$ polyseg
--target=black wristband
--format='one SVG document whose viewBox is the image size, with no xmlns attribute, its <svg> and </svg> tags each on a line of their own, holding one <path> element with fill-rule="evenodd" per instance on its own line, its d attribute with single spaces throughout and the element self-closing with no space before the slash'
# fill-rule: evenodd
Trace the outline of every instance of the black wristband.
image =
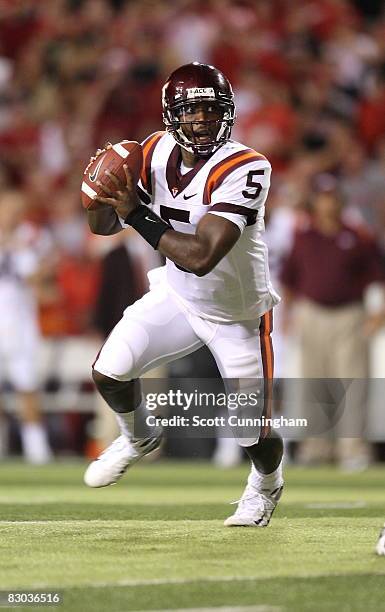
<svg viewBox="0 0 385 612">
<path fill-rule="evenodd" d="M 146 205 L 139 205 L 131 212 L 127 216 L 124 220 L 125 223 L 131 226 L 156 250 L 159 242 L 159 241 L 164 232 L 172 228 L 171 226 L 152 211 Z"/>
</svg>

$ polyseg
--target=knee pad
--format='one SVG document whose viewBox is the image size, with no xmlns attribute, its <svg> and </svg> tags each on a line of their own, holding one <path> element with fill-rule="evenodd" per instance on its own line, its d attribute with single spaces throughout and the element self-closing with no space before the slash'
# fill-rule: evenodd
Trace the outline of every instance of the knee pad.
<svg viewBox="0 0 385 612">
<path fill-rule="evenodd" d="M 103 374 L 94 369 L 92 371 L 92 377 L 99 392 L 111 409 L 118 413 L 126 413 L 134 410 L 141 403 L 141 390 L 139 378 L 127 381 L 119 381 Z"/>
<path fill-rule="evenodd" d="M 229 423 L 234 437 L 242 448 L 246 448 L 257 444 L 261 436 L 261 419 L 262 407 L 258 405 L 248 404 L 236 406 L 236 409 L 229 410 Z"/>
<path fill-rule="evenodd" d="M 259 416 L 254 409 L 250 410 L 246 409 L 239 409 L 229 412 L 228 418 L 232 433 L 237 442 L 241 447 L 246 448 L 257 444 L 260 438 L 261 431 L 261 427 L 258 421 Z"/>
</svg>

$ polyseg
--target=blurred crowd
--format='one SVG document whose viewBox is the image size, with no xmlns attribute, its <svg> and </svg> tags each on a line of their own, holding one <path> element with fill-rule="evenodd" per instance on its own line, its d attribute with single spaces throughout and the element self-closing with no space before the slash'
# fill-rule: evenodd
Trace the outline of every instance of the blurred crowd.
<svg viewBox="0 0 385 612">
<path fill-rule="evenodd" d="M 102 239 L 89 233 L 80 203 L 80 186 L 83 170 L 91 154 L 106 141 L 116 142 L 125 138 L 140 141 L 151 132 L 162 128 L 160 90 L 168 74 L 179 65 L 195 60 L 213 64 L 225 73 L 233 85 L 238 116 L 232 137 L 264 153 L 273 165 L 273 179 L 267 213 L 273 274 L 278 276 L 281 259 L 290 248 L 290 232 L 306 215 L 313 177 L 321 172 L 334 175 L 345 202 L 344 217 L 352 224 L 365 226 L 385 251 L 385 11 L 381 0 L 272 0 L 268 2 L 260 0 L 77 0 L 0 0 L 0 192 L 17 196 L 24 206 L 24 220 L 45 234 L 50 246 L 42 263 L 42 270 L 35 288 L 39 304 L 40 328 L 47 338 L 99 333 L 104 336 L 110 324 L 100 323 L 100 294 L 106 285 L 106 255 L 136 240 L 132 233 Z M 133 300 L 145 287 L 144 269 L 154 263 L 145 248 L 131 280 Z"/>
<path fill-rule="evenodd" d="M 27 219 L 50 230 L 56 255 L 52 260 L 52 275 L 47 277 L 40 297 L 43 332 L 48 335 L 81 334 L 90 331 L 92 306 L 97 298 L 101 256 L 108 247 L 89 235 L 79 201 L 79 186 L 84 166 L 92 152 L 107 140 L 140 139 L 161 126 L 160 87 L 170 71 L 182 63 L 197 60 L 215 64 L 230 78 L 235 91 L 238 119 L 233 137 L 263 152 L 272 161 L 274 181 L 268 209 L 281 206 L 299 209 L 306 204 L 310 176 L 324 170 L 335 172 L 348 199 L 349 216 L 370 225 L 385 245 L 385 20 L 381 2 L 351 2 L 347 0 L 275 0 L 271 2 L 220 0 L 178 0 L 172 3 L 154 0 L 1 0 L 0 9 L 0 190 L 17 189 L 24 195 Z"/>
</svg>

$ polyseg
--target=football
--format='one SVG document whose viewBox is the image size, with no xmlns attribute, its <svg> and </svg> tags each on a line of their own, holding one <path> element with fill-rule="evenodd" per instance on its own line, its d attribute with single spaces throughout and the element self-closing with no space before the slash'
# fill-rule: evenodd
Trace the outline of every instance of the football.
<svg viewBox="0 0 385 612">
<path fill-rule="evenodd" d="M 143 154 L 141 145 L 135 141 L 124 140 L 113 145 L 109 148 L 104 149 L 97 155 L 91 159 L 84 172 L 81 190 L 82 203 L 85 208 L 89 208 L 93 202 L 93 197 L 98 196 L 107 197 L 104 191 L 97 184 L 97 180 L 114 192 L 117 187 L 105 173 L 107 169 L 118 178 L 124 182 L 126 181 L 123 165 L 126 164 L 131 172 L 136 184 L 139 179 L 143 161 Z"/>
</svg>

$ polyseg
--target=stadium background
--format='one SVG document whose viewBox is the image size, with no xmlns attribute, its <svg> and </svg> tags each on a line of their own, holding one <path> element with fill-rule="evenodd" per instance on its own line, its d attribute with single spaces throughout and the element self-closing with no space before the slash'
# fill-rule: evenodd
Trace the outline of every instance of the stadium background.
<svg viewBox="0 0 385 612">
<path fill-rule="evenodd" d="M 277 0 L 270 2 L 179 0 L 175 2 L 107 0 L 0 1 L 0 188 L 16 190 L 26 199 L 26 219 L 50 232 L 53 246 L 49 269 L 37 291 L 43 343 L 39 364 L 43 392 L 42 401 L 54 450 L 59 455 L 76 454 L 92 456 L 102 443 L 102 435 L 89 425 L 93 410 L 98 410 L 88 371 L 100 342 L 111 324 L 111 286 L 117 286 L 117 273 L 110 253 L 130 252 L 131 274 L 123 273 L 131 301 L 145 290 L 145 270 L 157 263 L 153 253 L 134 234 L 105 238 L 90 235 L 80 203 L 79 187 L 84 166 L 91 154 L 107 140 L 140 139 L 161 127 L 160 88 L 168 73 L 180 64 L 196 60 L 214 64 L 226 74 L 234 86 L 238 117 L 233 137 L 265 153 L 273 165 L 273 182 L 268 202 L 268 225 L 276 219 L 270 241 L 272 274 L 277 275 L 294 227 L 301 222 L 311 190 L 311 178 L 319 172 L 335 172 L 347 202 L 345 214 L 352 224 L 365 225 L 385 250 L 385 23 L 382 2 L 335 0 Z M 279 354 L 279 376 L 297 376 L 295 338 L 283 338 L 277 333 L 276 343 Z M 373 338 L 371 376 L 384 376 L 385 342 L 382 333 Z M 372 435 L 378 443 L 385 439 L 379 407 L 369 410 Z M 9 453 L 19 452 L 18 430 L 12 415 L 6 420 Z M 190 359 L 171 374 L 200 377 L 199 360 Z M 12 394 L 6 384 L 3 388 L 4 406 L 12 411 Z M 196 445 L 188 453 L 210 455 L 212 447 Z M 382 459 L 383 445 L 375 444 L 375 458 Z"/>
<path fill-rule="evenodd" d="M 179 460 L 141 462 L 117 486 L 91 490 L 81 482 L 86 460 L 114 435 L 108 413 L 96 398 L 90 379 L 90 366 L 103 338 L 127 301 L 135 300 L 146 288 L 145 270 L 157 264 L 156 256 L 134 232 L 107 238 L 90 235 L 80 203 L 80 179 L 88 158 L 105 140 L 140 139 L 161 127 L 160 88 L 167 74 L 178 65 L 194 60 L 214 63 L 226 73 L 234 85 L 239 119 L 233 136 L 267 154 L 273 165 L 273 182 L 269 198 L 267 231 L 273 276 L 278 276 L 296 227 L 303 222 L 313 178 L 319 172 L 333 172 L 346 197 L 348 221 L 372 232 L 385 252 L 385 19 L 382 0 L 252 0 L 175 0 L 171 2 L 151 0 L 0 0 L 0 199 L 10 191 L 26 201 L 26 220 L 48 235 L 52 250 L 36 288 L 43 342 L 37 359 L 41 382 L 41 404 L 56 460 L 44 466 L 30 466 L 20 459 L 20 434 L 14 393 L 6 380 L 2 382 L 0 402 L 0 536 L 0 607 L 9 589 L 60 592 L 63 596 L 62 612 L 159 610 L 241 612 L 377 612 L 384 608 L 384 560 L 373 553 L 384 515 L 384 463 L 349 473 L 333 466 L 300 467 L 295 451 L 285 471 L 286 490 L 268 529 L 222 529 L 223 520 L 230 512 L 229 501 L 239 498 L 248 467 L 246 463 L 224 471 L 208 463 L 215 446 L 207 440 L 169 441 L 162 454 Z M 297 338 L 278 332 L 275 337 L 279 377 L 299 376 Z M 385 433 L 382 389 L 367 411 L 374 460 L 383 461 Z M 202 352 L 197 357 L 180 361 L 158 376 L 201 377 L 214 369 Z M 385 339 L 383 330 L 371 339 L 371 376 L 385 378 Z M 370 311 L 377 298 L 373 294 L 367 303 Z M 0 330 L 5 320 L 0 299 Z M 0 270 L 4 256 L 0 239 Z"/>
</svg>

